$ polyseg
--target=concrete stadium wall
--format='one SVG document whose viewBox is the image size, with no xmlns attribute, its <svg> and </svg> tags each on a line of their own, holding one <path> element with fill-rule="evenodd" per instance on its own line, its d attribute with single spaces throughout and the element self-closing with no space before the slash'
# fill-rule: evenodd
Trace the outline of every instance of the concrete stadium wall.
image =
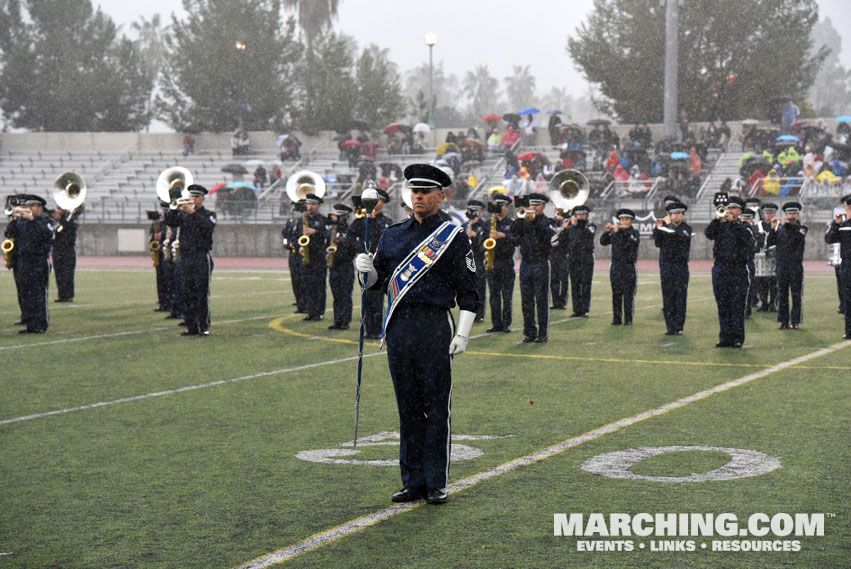
<svg viewBox="0 0 851 569">
<path fill-rule="evenodd" d="M 78 256 L 113 256 L 117 255 L 146 256 L 148 252 L 149 224 L 91 224 L 81 223 L 78 230 Z M 282 225 L 243 224 L 218 224 L 214 236 L 213 257 L 285 257 L 281 239 Z M 823 239 L 823 228 L 811 225 L 804 256 L 808 260 L 828 260 L 828 248 Z M 691 251 L 691 259 L 698 260 L 712 258 L 712 243 L 702 235 L 706 224 L 692 224 L 695 231 Z M 639 249 L 639 259 L 658 259 L 658 250 L 654 245 L 652 237 L 642 237 Z M 599 245 L 599 237 L 595 245 L 597 259 L 609 259 L 611 248 Z M 132 239 L 133 243 L 128 243 L 128 237 Z M 0 229 L 6 229 L 4 224 Z"/>
</svg>

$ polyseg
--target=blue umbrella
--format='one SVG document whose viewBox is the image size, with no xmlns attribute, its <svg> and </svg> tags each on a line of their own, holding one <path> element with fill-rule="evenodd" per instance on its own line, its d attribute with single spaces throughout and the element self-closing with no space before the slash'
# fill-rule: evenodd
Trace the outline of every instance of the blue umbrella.
<svg viewBox="0 0 851 569">
<path fill-rule="evenodd" d="M 845 115 L 837 117 L 836 117 L 835 121 L 838 122 L 851 122 L 851 116 Z"/>
<path fill-rule="evenodd" d="M 536 114 L 540 112 L 540 110 L 536 108 L 533 108 L 529 107 L 531 108 L 526 108 L 521 110 L 516 113 L 519 115 L 527 115 Z"/>
<path fill-rule="evenodd" d="M 247 187 L 256 193 L 259 194 L 258 188 L 246 182 L 240 181 L 236 181 L 229 183 L 225 186 L 226 188 L 235 189 L 243 187 Z"/>
<path fill-rule="evenodd" d="M 776 142 L 800 142 L 799 138 L 793 135 L 781 135 L 776 138 Z"/>
<path fill-rule="evenodd" d="M 549 113 L 547 114 L 552 114 L 556 115 L 563 114 L 563 111 L 559 109 L 553 109 L 546 111 Z"/>
<path fill-rule="evenodd" d="M 689 154 L 684 152 L 672 152 L 669 156 L 673 159 L 687 159 L 689 158 Z"/>
</svg>

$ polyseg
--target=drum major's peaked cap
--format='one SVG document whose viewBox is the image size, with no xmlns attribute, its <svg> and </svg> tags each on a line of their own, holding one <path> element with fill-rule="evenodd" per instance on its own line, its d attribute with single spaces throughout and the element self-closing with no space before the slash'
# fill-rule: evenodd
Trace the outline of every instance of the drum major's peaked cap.
<svg viewBox="0 0 851 569">
<path fill-rule="evenodd" d="M 428 188 L 437 187 L 442 189 L 450 186 L 452 182 L 450 177 L 442 170 L 429 164 L 413 164 L 406 167 L 404 171 L 404 176 L 408 182 L 409 188 Z"/>
</svg>

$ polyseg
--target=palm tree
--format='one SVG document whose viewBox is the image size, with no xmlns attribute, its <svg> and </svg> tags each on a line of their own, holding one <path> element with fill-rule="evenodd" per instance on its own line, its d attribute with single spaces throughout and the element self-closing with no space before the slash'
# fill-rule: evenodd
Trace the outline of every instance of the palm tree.
<svg viewBox="0 0 851 569">
<path fill-rule="evenodd" d="M 470 111 L 473 116 L 478 117 L 482 116 L 487 113 L 491 113 L 496 112 L 497 108 L 499 95 L 498 80 L 491 75 L 486 65 L 477 65 L 474 71 L 468 71 L 465 76 L 463 82 L 463 87 L 466 94 L 470 101 Z"/>
<path fill-rule="evenodd" d="M 325 27 L 330 26 L 331 22 L 337 15 L 339 0 L 284 0 L 285 7 L 289 10 L 297 11 L 297 20 L 300 28 L 304 31 L 308 45 L 312 45 L 314 41 Z"/>
<path fill-rule="evenodd" d="M 535 78 L 531 75 L 530 66 L 521 66 L 515 65 L 513 68 L 513 76 L 505 77 L 506 87 L 506 92 L 509 105 L 512 111 L 531 106 L 534 104 L 535 83 Z"/>
</svg>

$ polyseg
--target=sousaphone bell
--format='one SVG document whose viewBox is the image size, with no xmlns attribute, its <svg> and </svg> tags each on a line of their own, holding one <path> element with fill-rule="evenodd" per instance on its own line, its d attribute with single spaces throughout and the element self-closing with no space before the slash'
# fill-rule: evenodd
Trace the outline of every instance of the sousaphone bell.
<svg viewBox="0 0 851 569">
<path fill-rule="evenodd" d="M 188 169 L 181 167 L 173 167 L 165 170 L 160 174 L 157 180 L 156 189 L 157 195 L 160 201 L 167 203 L 171 209 L 177 209 L 178 206 L 189 202 L 189 194 L 188 187 L 194 183 L 194 177 Z"/>
<path fill-rule="evenodd" d="M 74 171 L 69 171 L 60 175 L 54 183 L 53 190 L 53 197 L 54 201 L 58 207 L 71 212 L 66 222 L 71 220 L 76 213 L 78 213 L 86 198 L 87 189 L 87 185 L 83 177 Z M 59 225 L 55 231 L 61 232 L 65 226 Z"/>
<path fill-rule="evenodd" d="M 590 194 L 589 184 L 587 179 L 580 171 L 573 169 L 566 169 L 559 172 L 550 180 L 549 185 L 550 189 L 549 196 L 555 207 L 561 209 L 566 213 L 576 207 L 585 203 Z"/>
<path fill-rule="evenodd" d="M 314 194 L 321 199 L 326 191 L 326 186 L 325 182 L 319 174 L 308 170 L 302 170 L 294 174 L 287 180 L 286 187 L 286 193 L 290 200 L 294 203 L 306 198 L 307 194 Z"/>
</svg>

